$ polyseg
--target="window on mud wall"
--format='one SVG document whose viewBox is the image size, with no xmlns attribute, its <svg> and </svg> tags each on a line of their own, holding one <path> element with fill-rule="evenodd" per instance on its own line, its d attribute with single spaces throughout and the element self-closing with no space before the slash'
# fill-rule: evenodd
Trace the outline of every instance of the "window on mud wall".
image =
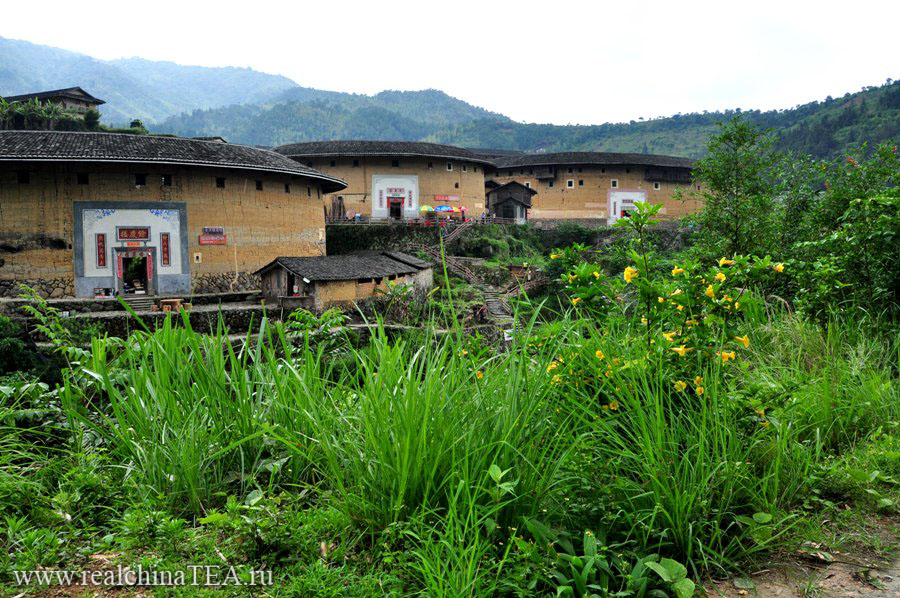
<svg viewBox="0 0 900 598">
<path fill-rule="evenodd" d="M 618 186 L 618 180 L 616 179 L 611 179 L 611 188 L 617 188 Z"/>
<path fill-rule="evenodd" d="M 574 188 L 574 180 L 572 179 L 568 179 L 566 185 L 567 188 Z"/>
<path fill-rule="evenodd" d="M 654 182 L 653 188 L 655 189 L 653 190 L 659 190 L 660 188 L 660 183 L 658 182 Z"/>
</svg>

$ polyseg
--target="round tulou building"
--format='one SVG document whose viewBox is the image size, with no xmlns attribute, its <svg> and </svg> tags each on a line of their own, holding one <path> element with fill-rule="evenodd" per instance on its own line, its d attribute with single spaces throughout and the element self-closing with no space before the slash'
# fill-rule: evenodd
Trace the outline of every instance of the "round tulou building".
<svg viewBox="0 0 900 598">
<path fill-rule="evenodd" d="M 695 200 L 680 201 L 675 195 L 676 188 L 687 189 L 692 185 L 691 171 L 695 160 L 677 157 L 657 155 L 595 152 L 565 152 L 566 153 L 509 154 L 497 156 L 494 161 L 495 170 L 489 173 L 487 184 L 489 189 L 509 188 L 509 184 L 515 182 L 533 191 L 529 206 L 528 217 L 534 220 L 573 220 L 599 224 L 611 224 L 635 208 L 636 203 L 647 202 L 662 205 L 661 216 L 675 219 L 700 209 L 700 202 Z M 493 214 L 496 206 L 489 204 L 488 208 Z"/>
<path fill-rule="evenodd" d="M 381 141 L 322 141 L 290 144 L 278 147 L 276 151 L 309 168 L 315 169 L 347 182 L 347 188 L 328 193 L 325 201 L 329 219 L 336 221 L 355 218 L 357 214 L 363 219 L 380 220 L 406 220 L 420 218 L 424 206 L 432 208 L 445 207 L 476 216 L 485 210 L 485 170 L 494 168 L 488 159 L 463 148 L 423 142 Z"/>
<path fill-rule="evenodd" d="M 275 152 L 221 142 L 146 135 L 40 131 L 0 131 L 0 296 L 18 296 L 20 283 L 34 287 L 45 297 L 90 297 L 135 292 L 152 295 L 239 291 L 259 288 L 259 278 L 252 273 L 279 256 L 317 256 L 325 254 L 325 219 L 322 199 L 347 187 L 337 176 L 322 173 Z"/>
</svg>

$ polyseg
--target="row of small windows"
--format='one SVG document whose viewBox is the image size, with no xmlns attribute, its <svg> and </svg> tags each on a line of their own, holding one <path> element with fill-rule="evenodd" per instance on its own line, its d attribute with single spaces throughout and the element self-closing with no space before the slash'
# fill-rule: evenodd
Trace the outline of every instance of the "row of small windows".
<svg viewBox="0 0 900 598">
<path fill-rule="evenodd" d="M 454 171 L 454 166 L 452 162 L 446 162 L 446 171 Z M 400 167 L 400 160 L 391 160 L 391 167 L 398 168 Z M 469 164 L 462 164 L 461 168 L 463 172 L 468 172 Z M 359 160 L 352 160 L 352 167 L 359 167 L 360 165 Z M 330 160 L 329 165 L 332 168 L 337 166 L 337 160 Z M 312 168 L 314 167 L 314 162 L 310 161 L 306 161 L 306 166 Z M 426 166 L 430 169 L 434 167 L 434 163 L 430 160 Z M 473 165 L 473 170 L 476 174 L 478 171 L 478 167 Z"/>
<path fill-rule="evenodd" d="M 17 171 L 17 184 L 30 184 L 31 180 L 30 171 Z M 134 183 L 136 187 L 143 187 L 147 186 L 148 174 L 134 174 Z M 89 173 L 76 173 L 76 183 L 79 185 L 90 185 L 90 177 Z M 172 174 L 161 174 L 159 181 L 160 185 L 166 187 L 172 186 Z M 226 177 L 215 177 L 215 186 L 218 188 L 225 188 L 226 182 Z M 258 191 L 264 191 L 264 182 L 261 180 L 255 180 L 255 189 Z M 284 183 L 284 193 L 291 193 L 291 183 Z M 311 198 L 311 187 L 307 187 L 307 196 Z"/>
<path fill-rule="evenodd" d="M 566 188 L 575 188 L 575 179 L 567 179 L 566 184 Z M 618 179 L 611 179 L 610 184 L 611 188 L 618 188 Z M 659 182 L 653 182 L 653 190 L 660 190 L 661 186 Z M 578 187 L 584 187 L 584 179 L 578 179 Z M 547 182 L 549 188 L 554 188 L 554 181 L 551 180 Z M 524 185 L 528 188 L 531 188 L 531 183 L 526 181 Z M 697 189 L 699 190 L 701 186 L 697 185 Z"/>
</svg>

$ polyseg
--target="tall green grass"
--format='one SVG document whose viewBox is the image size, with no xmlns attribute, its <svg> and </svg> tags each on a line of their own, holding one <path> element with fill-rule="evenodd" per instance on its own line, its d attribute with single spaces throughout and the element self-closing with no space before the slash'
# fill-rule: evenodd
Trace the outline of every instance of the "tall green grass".
<svg viewBox="0 0 900 598">
<path fill-rule="evenodd" d="M 156 332 L 137 332 L 124 342 L 96 339 L 79 375 L 70 377 L 60 396 L 75 434 L 89 432 L 101 437 L 126 486 L 140 498 L 161 501 L 177 512 L 200 515 L 220 505 L 225 495 L 310 487 L 327 496 L 364 532 L 376 533 L 397 524 L 408 526 L 414 577 L 432 595 L 486 594 L 493 587 L 504 555 L 494 537 L 530 518 L 557 527 L 603 531 L 603 536 L 639 554 L 660 553 L 688 564 L 695 572 L 730 569 L 757 553 L 775 547 L 791 527 L 791 511 L 814 482 L 817 464 L 898 417 L 897 346 L 896 340 L 866 336 L 837 321 L 827 332 L 784 315 L 751 323 L 752 347 L 741 366 L 702 370 L 706 394 L 687 401 L 674 397 L 664 363 L 648 363 L 646 346 L 625 323 L 606 325 L 565 317 L 553 323 L 551 334 L 527 328 L 508 348 L 476 359 L 463 350 L 462 331 L 391 338 L 375 323 L 368 341 L 334 355 L 289 338 L 280 324 L 266 321 L 241 343 L 230 343 L 223 327 L 208 336 L 168 322 Z M 608 356 L 643 365 L 615 371 L 615 395 L 600 397 L 591 386 L 554 385 L 546 367 L 562 354 L 581 353 L 588 362 L 599 345 Z M 613 413 L 601 409 L 611 397 L 621 408 Z M 768 425 L 760 425 L 755 410 L 766 410 Z M 485 555 L 494 555 L 494 565 L 484 565 Z"/>
</svg>

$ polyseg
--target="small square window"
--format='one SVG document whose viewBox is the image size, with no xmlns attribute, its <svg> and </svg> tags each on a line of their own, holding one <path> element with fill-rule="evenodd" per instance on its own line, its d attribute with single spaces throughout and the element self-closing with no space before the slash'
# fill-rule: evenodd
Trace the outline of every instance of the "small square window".
<svg viewBox="0 0 900 598">
<path fill-rule="evenodd" d="M 696 187 L 697 190 L 701 190 L 701 185 L 699 184 L 697 184 Z"/>
<path fill-rule="evenodd" d="M 164 186 L 171 186 L 172 184 L 172 175 L 170 174 L 165 174 L 161 175 L 161 185 Z"/>
<path fill-rule="evenodd" d="M 18 184 L 30 184 L 30 173 L 27 171 L 17 171 L 17 180 Z"/>
<path fill-rule="evenodd" d="M 89 183 L 89 177 L 88 173 L 77 173 L 77 184 L 82 185 L 88 185 Z"/>
<path fill-rule="evenodd" d="M 399 167 L 400 165 L 399 160 L 392 160 L 391 166 L 394 167 Z"/>
<path fill-rule="evenodd" d="M 606 171 L 605 167 L 601 167 L 600 171 L 602 175 L 606 173 Z"/>
<path fill-rule="evenodd" d="M 630 168 L 626 168 L 625 171 L 626 173 L 630 173 L 631 172 Z"/>
<path fill-rule="evenodd" d="M 428 168 L 433 168 L 433 162 L 428 162 L 427 165 Z"/>
<path fill-rule="evenodd" d="M 462 171 L 465 172 L 467 172 L 467 165 L 464 164 L 462 167 Z"/>
<path fill-rule="evenodd" d="M 577 172 L 581 173 L 582 171 L 583 173 L 583 168 L 579 167 L 578 169 L 577 167 Z"/>
<path fill-rule="evenodd" d="M 457 181 L 454 185 L 456 189 L 457 188 L 458 189 L 459 188 L 459 184 Z"/>
<path fill-rule="evenodd" d="M 654 182 L 653 187 L 654 190 L 659 190 L 660 188 L 660 183 L 658 182 Z"/>
<path fill-rule="evenodd" d="M 135 174 L 135 186 L 140 187 L 146 186 L 146 182 L 147 176 L 146 174 Z"/>
<path fill-rule="evenodd" d="M 579 187 L 583 187 L 584 185 L 584 181 L 583 179 L 579 179 L 578 184 Z"/>
<path fill-rule="evenodd" d="M 573 173 L 574 169 L 571 167 L 570 166 L 567 170 L 567 171 L 569 174 Z"/>
<path fill-rule="evenodd" d="M 352 166 L 355 167 L 359 167 L 359 161 L 358 159 L 354 159 L 352 163 Z"/>
<path fill-rule="evenodd" d="M 566 187 L 569 188 L 574 188 L 574 180 L 572 179 L 568 179 L 566 183 Z"/>
<path fill-rule="evenodd" d="M 261 180 L 256 180 L 255 183 L 255 187 L 257 191 L 263 191 L 263 181 Z"/>
<path fill-rule="evenodd" d="M 616 179 L 611 179 L 611 188 L 617 188 L 618 186 L 618 180 Z"/>
<path fill-rule="evenodd" d="M 551 188 L 555 187 L 554 186 L 554 181 L 550 180 L 548 183 L 548 187 Z"/>
<path fill-rule="evenodd" d="M 290 183 L 285 183 L 284 186 L 284 193 L 291 193 L 291 187 Z"/>
<path fill-rule="evenodd" d="M 307 196 L 310 197 L 311 197 L 311 187 L 308 186 L 307 189 Z"/>
<path fill-rule="evenodd" d="M 335 160 L 331 160 L 329 165 L 331 166 L 329 167 L 334 167 L 336 166 L 336 162 Z"/>
<path fill-rule="evenodd" d="M 225 186 L 225 178 L 223 177 L 216 177 L 215 182 L 216 180 L 216 187 L 219 188 L 224 188 Z"/>
<path fill-rule="evenodd" d="M 453 169 L 453 165 L 451 162 L 447 162 L 447 171 L 452 171 Z"/>
<path fill-rule="evenodd" d="M 531 188 L 531 183 L 528 181 L 527 180 L 524 184 L 526 188 Z"/>
</svg>

